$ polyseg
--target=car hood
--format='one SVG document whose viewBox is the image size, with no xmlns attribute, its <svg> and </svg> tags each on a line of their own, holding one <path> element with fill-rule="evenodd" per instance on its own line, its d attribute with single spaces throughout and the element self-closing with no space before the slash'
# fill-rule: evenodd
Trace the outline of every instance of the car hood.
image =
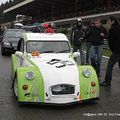
<svg viewBox="0 0 120 120">
<path fill-rule="evenodd" d="M 17 46 L 20 39 L 21 38 L 4 38 L 3 42 L 6 41 L 12 43 L 13 46 Z"/>
<path fill-rule="evenodd" d="M 29 58 L 39 69 L 42 74 L 44 81 L 44 83 L 46 87 L 46 89 L 50 87 L 51 86 L 59 84 L 69 84 L 74 85 L 79 84 L 79 77 L 78 70 L 77 66 L 75 62 L 72 58 L 71 56 L 70 58 L 70 54 L 66 53 L 60 53 L 58 54 L 41 54 L 40 57 L 35 57 L 29 56 Z"/>
<path fill-rule="evenodd" d="M 17 42 L 21 39 L 19 38 L 4 38 L 4 41 L 15 42 L 13 41 Z"/>
</svg>

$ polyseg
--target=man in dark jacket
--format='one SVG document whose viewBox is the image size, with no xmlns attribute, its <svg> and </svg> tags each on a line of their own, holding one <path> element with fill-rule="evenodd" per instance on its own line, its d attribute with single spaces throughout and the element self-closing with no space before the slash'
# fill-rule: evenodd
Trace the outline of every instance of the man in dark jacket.
<svg viewBox="0 0 120 120">
<path fill-rule="evenodd" d="M 112 54 L 109 59 L 106 72 L 105 81 L 100 84 L 102 86 L 111 86 L 112 74 L 113 66 L 118 62 L 120 68 L 120 26 L 118 21 L 116 17 L 115 16 L 111 16 L 110 18 L 109 16 L 108 23 L 110 26 L 109 34 L 108 38 L 108 42 L 110 49 L 112 52 Z"/>
<path fill-rule="evenodd" d="M 83 39 L 84 33 L 83 27 L 82 24 L 82 20 L 80 19 L 78 19 L 75 27 L 73 27 L 71 34 L 71 43 L 73 46 L 73 52 L 75 52 L 79 49 L 80 54 L 81 64 L 84 64 L 84 53 L 82 49 L 83 49 L 82 46 Z"/>
<path fill-rule="evenodd" d="M 91 64 L 94 68 L 95 69 L 98 76 L 99 78 L 100 76 L 100 69 L 102 57 L 102 46 L 104 41 L 104 37 L 105 38 L 107 34 L 107 30 L 101 25 L 101 20 L 100 19 L 96 19 L 95 22 L 95 27 L 92 29 L 91 34 L 91 41 L 90 56 Z"/>
</svg>

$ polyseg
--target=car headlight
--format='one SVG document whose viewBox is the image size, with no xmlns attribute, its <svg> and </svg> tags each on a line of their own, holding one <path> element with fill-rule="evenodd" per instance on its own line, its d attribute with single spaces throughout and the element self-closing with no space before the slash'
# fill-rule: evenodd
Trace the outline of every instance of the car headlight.
<svg viewBox="0 0 120 120">
<path fill-rule="evenodd" d="M 11 44 L 8 42 L 4 42 L 2 43 L 6 46 L 10 46 Z"/>
<path fill-rule="evenodd" d="M 88 78 L 91 76 L 92 72 L 90 69 L 87 68 L 83 70 L 83 75 Z"/>
<path fill-rule="evenodd" d="M 31 72 L 26 73 L 26 78 L 29 80 L 33 80 L 35 77 L 35 73 L 30 71 Z"/>
</svg>

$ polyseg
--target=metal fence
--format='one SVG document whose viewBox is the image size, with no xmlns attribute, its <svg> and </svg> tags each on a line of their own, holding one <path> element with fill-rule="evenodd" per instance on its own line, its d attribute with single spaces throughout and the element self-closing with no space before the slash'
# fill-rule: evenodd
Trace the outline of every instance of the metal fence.
<svg viewBox="0 0 120 120">
<path fill-rule="evenodd" d="M 103 49 L 104 47 L 104 49 L 108 49 L 109 50 L 108 40 L 106 39 L 104 39 Z"/>
<path fill-rule="evenodd" d="M 107 39 L 104 39 L 103 49 L 111 50 L 109 49 L 108 40 Z M 68 38 L 70 41 L 70 35 L 66 35 Z M 85 45 L 84 43 L 84 47 L 85 49 Z"/>
</svg>

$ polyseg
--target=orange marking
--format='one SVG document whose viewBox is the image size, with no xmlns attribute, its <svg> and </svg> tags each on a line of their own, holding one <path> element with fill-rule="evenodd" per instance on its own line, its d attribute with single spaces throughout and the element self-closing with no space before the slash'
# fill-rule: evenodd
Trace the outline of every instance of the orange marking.
<svg viewBox="0 0 120 120">
<path fill-rule="evenodd" d="M 37 52 L 32 52 L 32 56 L 40 56 L 40 52 L 36 51 Z"/>
</svg>

